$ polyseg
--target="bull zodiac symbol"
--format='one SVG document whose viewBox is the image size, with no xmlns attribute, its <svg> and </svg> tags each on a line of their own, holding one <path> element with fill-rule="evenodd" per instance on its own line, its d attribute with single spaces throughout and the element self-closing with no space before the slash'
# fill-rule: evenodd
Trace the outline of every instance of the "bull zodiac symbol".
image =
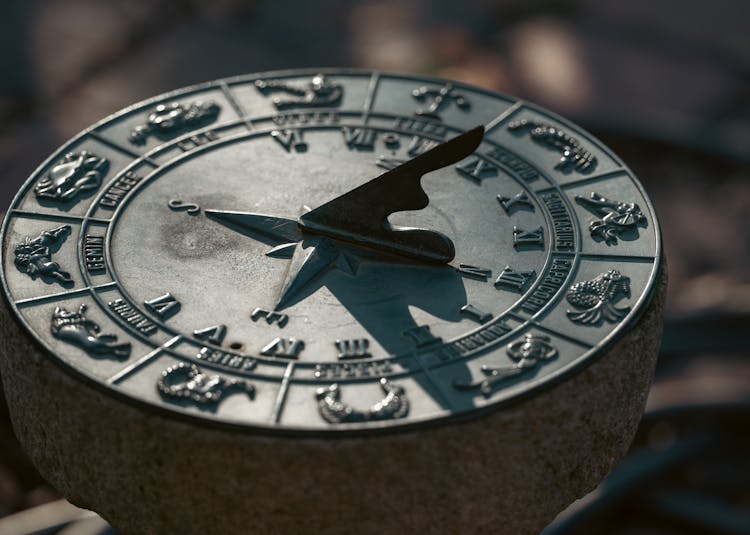
<svg viewBox="0 0 750 535">
<path fill-rule="evenodd" d="M 187 399 L 199 404 L 217 404 L 229 390 L 238 389 L 247 393 L 250 398 L 254 398 L 255 390 L 251 384 L 243 380 L 227 379 L 218 375 L 209 375 L 203 372 L 195 365 L 182 363 L 171 366 L 162 372 L 161 377 L 157 383 L 157 388 L 163 396 L 175 399 Z"/>
<path fill-rule="evenodd" d="M 292 95 L 298 98 L 283 98 L 276 96 L 272 98 L 272 102 L 276 108 L 280 110 L 295 107 L 307 108 L 312 107 L 334 106 L 340 102 L 343 94 L 343 86 L 332 82 L 322 74 L 316 74 L 306 86 L 301 87 L 278 81 L 269 81 L 259 80 L 255 81 L 255 86 L 261 93 L 266 94 L 273 92 L 282 92 Z"/>
<path fill-rule="evenodd" d="M 64 225 L 55 229 L 41 232 L 39 236 L 33 239 L 27 237 L 15 247 L 15 263 L 18 269 L 35 279 L 40 276 L 45 280 L 55 281 L 64 285 L 72 284 L 73 280 L 68 272 L 62 270 L 59 264 L 51 260 L 53 251 L 58 249 L 71 233 L 72 229 L 69 225 Z"/>
<path fill-rule="evenodd" d="M 108 160 L 85 150 L 76 153 L 72 152 L 66 154 L 62 160 L 50 170 L 48 174 L 35 186 L 34 191 L 39 200 L 59 202 L 69 202 L 84 191 L 97 189 L 101 184 L 102 178 L 108 170 L 109 166 Z"/>
<path fill-rule="evenodd" d="M 629 203 L 611 200 L 592 191 L 589 198 L 576 195 L 575 198 L 578 203 L 600 217 L 591 221 L 589 225 L 589 230 L 592 237 L 604 239 L 607 244 L 616 244 L 621 234 L 628 231 L 637 230 L 638 225 L 646 226 L 647 221 L 639 206 L 635 203 Z"/>
<path fill-rule="evenodd" d="M 56 307 L 52 316 L 51 331 L 54 336 L 66 342 L 77 346 L 95 356 L 113 356 L 120 359 L 126 359 L 131 354 L 131 343 L 117 343 L 117 336 L 109 334 L 101 334 L 101 329 L 99 325 L 85 316 L 87 308 L 86 304 L 81 304 L 77 312 L 71 312 L 61 307 Z"/>
<path fill-rule="evenodd" d="M 214 102 L 206 102 L 196 101 L 186 105 L 177 102 L 158 104 L 148 116 L 146 124 L 135 127 L 130 133 L 129 140 L 135 145 L 143 145 L 151 134 L 163 140 L 173 136 L 184 130 L 194 129 L 212 122 L 219 116 L 220 106 Z"/>
<path fill-rule="evenodd" d="M 454 388 L 461 390 L 479 389 L 484 397 L 489 397 L 495 388 L 508 379 L 525 373 L 538 366 L 540 362 L 553 359 L 558 356 L 558 351 L 550 342 L 550 338 L 542 335 L 535 335 L 528 333 L 520 340 L 510 343 L 506 349 L 508 356 L 516 363 L 511 366 L 496 366 L 482 365 L 481 370 L 485 377 L 480 381 L 469 383 L 453 383 Z"/>
<path fill-rule="evenodd" d="M 548 147 L 561 153 L 561 157 L 555 168 L 568 172 L 572 169 L 582 172 L 591 172 L 597 164 L 597 158 L 589 151 L 583 148 L 579 141 L 555 126 L 539 122 L 523 119 L 518 121 L 512 121 L 507 128 L 512 131 L 522 131 L 528 129 L 531 138 L 537 143 Z"/>
<path fill-rule="evenodd" d="M 620 320 L 630 311 L 630 307 L 616 308 L 613 303 L 623 296 L 630 297 L 630 279 L 622 274 L 617 270 L 612 269 L 590 280 L 578 282 L 571 286 L 565 297 L 571 305 L 585 310 L 579 312 L 568 310 L 567 314 L 571 321 L 587 325 L 595 325 L 600 323 L 604 320 L 613 323 Z"/>
<path fill-rule="evenodd" d="M 380 384 L 385 396 L 366 411 L 358 410 L 342 402 L 339 384 L 333 384 L 328 387 L 317 390 L 316 395 L 319 407 L 319 411 L 323 419 L 330 423 L 351 423 L 404 418 L 409 412 L 409 402 L 402 387 L 393 384 L 384 378 L 380 378 Z"/>
</svg>

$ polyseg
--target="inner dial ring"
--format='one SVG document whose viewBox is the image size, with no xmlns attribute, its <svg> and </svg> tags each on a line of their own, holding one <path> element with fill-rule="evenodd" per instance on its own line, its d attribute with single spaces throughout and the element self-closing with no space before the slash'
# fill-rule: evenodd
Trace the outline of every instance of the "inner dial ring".
<svg viewBox="0 0 750 535">
<path fill-rule="evenodd" d="M 359 258 L 357 249 L 344 246 L 342 257 L 325 274 L 309 282 L 310 287 L 293 306 L 277 309 L 271 296 L 230 306 L 222 295 L 223 314 L 235 315 L 243 325 L 260 332 L 237 335 L 238 328 L 206 319 L 180 322 L 189 308 L 179 291 L 171 290 L 168 280 L 148 290 L 129 282 L 128 269 L 135 274 L 147 271 L 145 263 L 123 268 L 129 261 L 146 258 L 156 273 L 164 273 L 169 265 L 152 266 L 162 253 L 173 261 L 208 263 L 196 271 L 213 275 L 209 287 L 228 279 L 233 286 L 238 278 L 256 278 L 255 286 L 245 294 L 258 296 L 258 275 L 268 277 L 260 283 L 277 291 L 289 262 L 281 244 L 256 233 L 237 233 L 204 216 L 206 210 L 258 212 L 277 217 L 293 218 L 305 204 L 313 207 L 382 173 L 384 169 L 418 153 L 413 132 L 391 128 L 369 127 L 375 138 L 371 150 L 351 142 L 364 126 L 346 119 L 340 124 L 299 128 L 304 150 L 287 150 L 271 135 L 272 129 L 226 138 L 168 162 L 145 178 L 114 215 L 107 242 L 113 271 L 124 287 L 126 303 L 139 308 L 167 331 L 192 338 L 198 358 L 209 364 L 221 364 L 213 349 L 277 363 L 281 359 L 294 359 L 301 369 L 313 364 L 319 376 L 321 365 L 340 362 L 345 366 L 360 365 L 363 360 L 380 361 L 382 365 L 394 358 L 424 351 L 440 358 L 463 358 L 501 342 L 524 321 L 513 317 L 509 323 L 500 317 L 535 286 L 533 279 L 520 283 L 517 275 L 495 282 L 507 264 L 524 273 L 541 273 L 549 259 L 550 218 L 542 203 L 521 178 L 492 165 L 489 156 L 481 179 L 462 170 L 466 161 L 426 175 L 422 183 L 432 202 L 425 211 L 392 216 L 392 223 L 436 228 L 453 238 L 458 254 L 450 266 L 436 267 L 398 259 L 382 262 Z M 139 234 L 151 252 L 118 258 L 118 227 L 128 228 L 128 219 L 155 221 L 150 237 Z M 234 164 L 226 172 L 226 184 L 218 195 L 216 183 L 190 192 L 180 181 L 192 181 L 201 171 L 188 169 L 193 161 L 215 168 L 223 160 Z M 451 194 L 482 196 L 486 220 L 463 216 L 457 228 L 457 214 L 448 214 Z M 316 324 L 316 309 L 331 309 L 332 298 L 344 301 L 354 331 Z M 542 229 L 540 242 L 513 245 L 513 228 Z M 279 161 L 268 165 L 271 169 L 241 164 L 243 152 L 251 165 L 264 151 L 271 151 Z M 427 146 L 451 137 L 459 131 L 443 127 L 441 135 L 421 134 L 418 142 Z M 180 306 L 178 315 L 167 299 L 144 308 L 144 304 L 169 293 Z M 224 249 L 229 257 L 222 266 L 204 258 Z M 179 272 L 174 288 L 188 288 L 196 284 Z M 479 235 L 496 234 L 497 242 L 472 240 L 472 229 Z M 368 323 L 368 308 L 377 307 L 376 324 Z M 274 188 L 258 192 L 257 182 L 271 182 Z M 509 200 L 521 193 L 529 201 L 515 204 Z M 418 285 L 425 276 L 434 278 L 436 284 Z M 310 183 L 322 192 L 311 200 Z M 137 238 L 125 232 L 121 239 L 128 244 Z M 324 340 L 310 335 L 311 331 L 325 331 Z M 407 303 L 393 303 L 397 295 L 406 295 Z M 516 255 L 535 258 L 519 265 Z M 215 152 L 217 159 L 207 164 L 207 152 Z M 391 318 L 394 325 L 383 327 L 383 318 Z M 254 375 L 262 372 L 255 366 L 245 372 Z M 254 267 L 243 271 L 243 259 Z M 479 331 L 489 331 L 480 344 Z M 296 180 L 303 186 L 290 193 Z M 319 284 L 327 279 L 333 290 Z M 362 286 L 376 289 L 362 294 Z M 400 280 L 395 288 L 383 287 Z M 233 154 L 220 156 L 227 148 Z M 232 249 L 244 251 L 238 257 Z M 516 225 L 508 224 L 510 214 Z M 294 178 L 285 182 L 285 174 Z"/>
</svg>

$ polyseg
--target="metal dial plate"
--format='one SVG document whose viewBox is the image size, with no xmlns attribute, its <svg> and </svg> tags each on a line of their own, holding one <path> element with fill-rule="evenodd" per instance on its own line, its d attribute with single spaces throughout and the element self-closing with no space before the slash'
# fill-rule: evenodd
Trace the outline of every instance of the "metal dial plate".
<svg viewBox="0 0 750 535">
<path fill-rule="evenodd" d="M 328 434 L 393 429 L 477 415 L 536 392 L 587 365 L 633 325 L 652 297 L 662 252 L 658 224 L 651 204 L 632 172 L 606 147 L 580 128 L 530 103 L 447 80 L 371 72 L 322 70 L 261 73 L 212 82 L 172 92 L 132 106 L 90 127 L 57 151 L 33 173 L 12 204 L 2 228 L 4 295 L 22 324 L 60 365 L 104 392 L 176 416 L 254 431 Z M 476 125 L 485 125 L 484 141 L 470 157 L 425 175 L 421 181 L 430 203 L 424 210 L 396 213 L 390 223 L 435 230 L 451 238 L 457 255 L 449 264 L 434 264 L 370 252 L 346 242 L 299 235 L 290 221 Z"/>
</svg>

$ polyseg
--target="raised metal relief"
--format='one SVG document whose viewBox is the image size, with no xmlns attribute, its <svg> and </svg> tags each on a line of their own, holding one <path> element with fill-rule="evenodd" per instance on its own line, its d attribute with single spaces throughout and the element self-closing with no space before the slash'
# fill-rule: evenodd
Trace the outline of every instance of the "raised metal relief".
<svg viewBox="0 0 750 535">
<path fill-rule="evenodd" d="M 251 384 L 243 380 L 227 379 L 218 375 L 210 375 L 203 372 L 194 364 L 181 363 L 169 367 L 161 373 L 161 377 L 157 382 L 157 388 L 163 396 L 177 400 L 186 399 L 196 403 L 205 405 L 218 403 L 228 391 L 236 389 L 246 392 L 250 398 L 254 397 L 255 389 Z"/>
<path fill-rule="evenodd" d="M 416 115 L 437 120 L 441 120 L 438 113 L 444 106 L 448 106 L 452 101 L 460 109 L 465 111 L 470 108 L 470 103 L 466 97 L 455 89 L 452 84 L 447 83 L 442 87 L 438 88 L 434 87 L 423 86 L 412 91 L 412 96 L 417 100 L 421 102 L 430 102 L 426 108 L 416 110 Z"/>
<path fill-rule="evenodd" d="M 531 138 L 538 143 L 561 153 L 561 158 L 555 168 L 568 172 L 573 169 L 579 172 L 591 172 L 597 164 L 597 158 L 582 146 L 580 142 L 556 126 L 540 122 L 523 119 L 509 123 L 508 129 L 512 131 L 519 131 L 528 130 Z"/>
<path fill-rule="evenodd" d="M 117 343 L 117 336 L 110 334 L 102 334 L 100 326 L 92 320 L 88 319 L 85 315 L 87 308 L 86 304 L 81 304 L 77 312 L 69 312 L 66 308 L 56 307 L 52 315 L 51 332 L 55 337 L 84 350 L 91 355 L 101 357 L 111 356 L 120 359 L 126 359 L 131 354 L 131 343 Z"/>
<path fill-rule="evenodd" d="M 305 85 L 301 86 L 273 80 L 255 80 L 255 86 L 263 95 L 279 92 L 287 94 L 287 98 L 276 96 L 272 97 L 272 102 L 277 109 L 321 107 L 335 106 L 339 104 L 343 95 L 343 85 L 329 80 L 324 74 L 317 74 Z"/>
<path fill-rule="evenodd" d="M 589 224 L 589 230 L 592 237 L 602 239 L 608 244 L 616 244 L 618 239 L 623 233 L 637 231 L 638 225 L 645 226 L 648 222 L 638 204 L 617 201 L 609 199 L 596 193 L 592 192 L 588 198 L 576 195 L 575 198 L 578 203 L 600 217 L 600 219 L 594 219 Z"/>
<path fill-rule="evenodd" d="M 536 368 L 540 362 L 554 359 L 558 354 L 557 348 L 552 345 L 549 337 L 541 335 L 534 335 L 529 333 L 519 340 L 509 344 L 506 349 L 508 356 L 516 363 L 511 366 L 494 366 L 482 365 L 481 370 L 485 377 L 479 381 L 468 383 L 453 382 L 454 388 L 461 390 L 471 390 L 478 389 L 483 396 L 488 397 L 492 394 L 493 390 L 506 380 Z"/>
<path fill-rule="evenodd" d="M 406 417 L 409 410 L 409 402 L 402 387 L 395 385 L 386 379 L 381 377 L 380 384 L 386 396 L 366 410 L 358 410 L 341 401 L 341 392 L 338 384 L 333 384 L 328 387 L 317 390 L 316 395 L 319 407 L 319 411 L 323 419 L 330 423 L 348 423 L 365 422 L 398 419 Z"/>
<path fill-rule="evenodd" d="M 36 197 L 41 201 L 48 201 L 62 203 L 69 202 L 84 191 L 99 189 L 103 177 L 109 169 L 109 162 L 106 158 L 100 157 L 86 150 L 77 152 L 67 153 L 62 160 L 49 171 L 45 177 L 38 182 L 34 189 Z"/>
<path fill-rule="evenodd" d="M 604 321 L 614 323 L 623 318 L 630 310 L 630 306 L 619 308 L 613 304 L 623 297 L 630 297 L 630 278 L 621 274 L 618 270 L 612 269 L 590 280 L 577 282 L 571 286 L 566 295 L 568 302 L 583 311 L 576 311 L 568 310 L 567 315 L 571 321 L 587 325 L 596 325 Z"/>
<path fill-rule="evenodd" d="M 51 261 L 52 254 L 57 251 L 71 233 L 73 229 L 68 225 L 64 225 L 54 229 L 42 232 L 34 239 L 28 237 L 15 247 L 15 263 L 19 270 L 27 274 L 33 279 L 40 277 L 47 282 L 57 282 L 64 285 L 71 285 L 73 281 L 70 274 L 62 269 L 58 263 Z"/>
<path fill-rule="evenodd" d="M 135 127 L 128 137 L 132 144 L 143 145 L 151 134 L 158 138 L 165 139 L 172 137 L 184 131 L 207 125 L 216 120 L 220 111 L 220 107 L 217 103 L 210 101 L 204 102 L 198 100 L 188 104 L 183 104 L 179 102 L 160 104 L 154 108 L 147 118 L 146 124 Z"/>
</svg>

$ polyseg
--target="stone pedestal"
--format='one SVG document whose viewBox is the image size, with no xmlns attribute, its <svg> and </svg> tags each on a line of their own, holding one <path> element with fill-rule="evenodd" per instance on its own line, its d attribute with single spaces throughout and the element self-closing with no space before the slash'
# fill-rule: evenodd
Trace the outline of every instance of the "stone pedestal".
<svg viewBox="0 0 750 535">
<path fill-rule="evenodd" d="M 659 346 L 666 277 L 663 270 L 659 289 L 639 323 L 602 357 L 572 377 L 517 404 L 462 423 L 362 438 L 307 439 L 249 434 L 201 426 L 145 412 L 76 380 L 48 359 L 2 307 L 2 375 L 16 434 L 40 472 L 74 504 L 95 510 L 125 534 L 214 533 L 470 533 L 537 534 L 560 510 L 595 487 L 626 452 L 643 410 Z"/>
</svg>

